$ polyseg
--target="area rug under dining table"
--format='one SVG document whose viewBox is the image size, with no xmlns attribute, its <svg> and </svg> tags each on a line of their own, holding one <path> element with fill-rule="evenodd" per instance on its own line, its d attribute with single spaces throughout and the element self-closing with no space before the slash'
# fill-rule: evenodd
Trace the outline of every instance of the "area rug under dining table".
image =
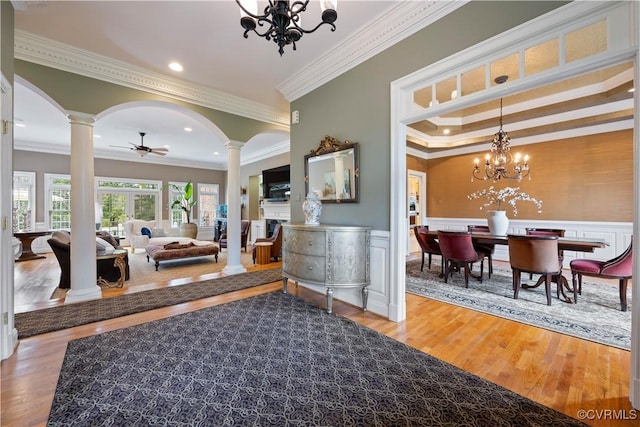
<svg viewBox="0 0 640 427">
<path fill-rule="evenodd" d="M 578 298 L 578 304 L 566 303 L 556 298 L 555 283 L 552 287 L 552 306 L 547 305 L 543 286 L 536 289 L 521 289 L 517 301 L 513 297 L 511 270 L 495 269 L 490 280 L 485 271 L 482 283 L 470 277 L 468 289 L 464 287 L 464 278 L 462 273 L 455 273 L 445 285 L 443 278 L 439 277 L 441 271 L 438 263 L 433 264 L 430 271 L 425 264 L 424 272 L 420 271 L 421 260 L 414 260 L 406 262 L 406 292 L 449 303 L 493 315 L 622 349 L 629 350 L 631 342 L 631 296 L 628 292 L 629 309 L 625 312 L 621 312 L 617 281 L 609 283 L 592 283 L 586 276 L 583 280 L 582 294 Z M 529 275 L 522 274 L 523 283 L 532 282 L 527 280 Z M 533 281 L 539 277 L 535 275 Z"/>
<path fill-rule="evenodd" d="M 581 422 L 365 327 L 294 296 L 278 291 L 197 311 L 72 341 L 68 343 L 47 426 L 214 426 L 289 426 L 397 426 L 401 425 L 430 426 L 585 426 Z"/>
</svg>

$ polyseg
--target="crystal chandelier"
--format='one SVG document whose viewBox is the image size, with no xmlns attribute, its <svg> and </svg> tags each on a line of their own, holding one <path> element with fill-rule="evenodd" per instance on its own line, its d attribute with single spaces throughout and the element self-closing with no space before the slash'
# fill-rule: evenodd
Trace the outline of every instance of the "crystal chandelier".
<svg viewBox="0 0 640 427">
<path fill-rule="evenodd" d="M 507 134 L 503 129 L 502 97 L 500 100 L 500 113 L 499 130 L 494 136 L 492 143 L 491 152 L 485 156 L 484 171 L 481 170 L 480 164 L 480 160 L 476 157 L 472 178 L 487 180 L 491 179 L 495 182 L 502 178 L 520 181 L 529 175 L 530 171 L 528 162 L 529 156 L 518 153 L 512 156 L 510 149 L 510 139 Z M 496 84 L 503 84 L 508 78 L 507 76 L 500 76 L 495 79 Z"/>
<path fill-rule="evenodd" d="M 241 26 L 245 29 L 244 37 L 248 39 L 248 34 L 251 30 L 259 36 L 275 42 L 279 47 L 279 52 L 282 57 L 284 50 L 284 46 L 291 44 L 296 51 L 296 42 L 306 33 L 312 33 L 325 24 L 332 26 L 332 31 L 336 30 L 334 23 L 337 18 L 336 5 L 338 0 L 319 0 L 322 12 L 322 21 L 314 29 L 306 30 L 300 26 L 301 22 L 300 13 L 305 11 L 310 0 L 296 1 L 292 2 L 288 1 L 269 0 L 262 15 L 257 14 L 257 0 L 241 0 L 245 3 L 244 7 L 240 0 L 235 0 L 241 9 Z M 256 28 L 258 27 L 266 27 L 262 34 Z"/>
</svg>

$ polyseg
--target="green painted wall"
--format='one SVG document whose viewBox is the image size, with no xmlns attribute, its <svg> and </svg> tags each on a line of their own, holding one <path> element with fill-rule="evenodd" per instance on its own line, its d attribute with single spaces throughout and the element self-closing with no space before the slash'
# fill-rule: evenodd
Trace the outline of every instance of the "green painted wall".
<svg viewBox="0 0 640 427">
<path fill-rule="evenodd" d="M 14 65 L 14 11 L 11 2 L 7 1 L 0 1 L 0 38 L 1 42 L 0 53 L 0 70 L 5 77 L 13 83 Z"/>
<path fill-rule="evenodd" d="M 292 200 L 299 194 L 304 194 L 304 155 L 317 146 L 324 135 L 330 135 L 339 139 L 360 142 L 360 204 L 324 204 L 322 212 L 322 222 L 349 225 L 367 225 L 379 230 L 390 230 L 389 217 L 390 191 L 390 86 L 391 82 L 567 3 L 565 2 L 526 2 L 522 1 L 502 2 L 477 1 L 469 3 L 438 21 L 308 94 L 292 102 L 291 111 L 300 110 L 300 124 L 291 126 L 291 154 Z M 304 221 L 300 202 L 291 202 L 292 220 L 298 222 Z"/>
<path fill-rule="evenodd" d="M 182 106 L 197 112 L 207 118 L 224 132 L 230 140 L 245 141 L 258 134 L 268 130 L 286 130 L 286 128 L 231 114 L 162 96 L 126 87 L 20 60 L 15 60 L 15 73 L 33 84 L 48 95 L 64 109 L 96 115 L 113 106 L 129 102 L 150 100 L 167 102 Z"/>
</svg>

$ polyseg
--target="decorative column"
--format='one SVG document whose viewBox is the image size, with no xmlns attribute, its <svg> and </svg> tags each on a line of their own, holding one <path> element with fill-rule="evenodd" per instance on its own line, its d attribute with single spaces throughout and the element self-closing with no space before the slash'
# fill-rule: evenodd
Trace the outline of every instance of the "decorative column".
<svg viewBox="0 0 640 427">
<path fill-rule="evenodd" d="M 345 195 L 344 190 L 344 165 L 345 153 L 335 153 L 334 156 L 335 171 L 336 199 L 338 200 L 346 198 L 350 198 L 350 196 Z"/>
<path fill-rule="evenodd" d="M 222 272 L 229 275 L 242 273 L 246 272 L 246 268 L 241 264 L 241 240 L 240 236 L 241 216 L 240 173 L 240 151 L 244 143 L 236 141 L 230 141 L 226 144 L 228 148 L 228 159 L 227 188 L 226 192 L 228 204 L 227 219 L 227 265 L 223 268 Z"/>
<path fill-rule="evenodd" d="M 95 227 L 94 182 L 93 133 L 93 124 L 96 118 L 92 115 L 75 112 L 68 112 L 71 129 L 71 228 L 70 272 L 71 288 L 66 296 L 65 303 L 101 298 L 102 294 L 96 280 L 96 244 Z"/>
</svg>

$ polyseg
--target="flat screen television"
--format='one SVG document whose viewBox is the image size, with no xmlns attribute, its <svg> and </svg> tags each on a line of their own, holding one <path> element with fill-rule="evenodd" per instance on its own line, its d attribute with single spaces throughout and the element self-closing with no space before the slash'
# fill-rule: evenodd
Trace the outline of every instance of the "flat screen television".
<svg viewBox="0 0 640 427">
<path fill-rule="evenodd" d="M 262 171 L 263 198 L 272 201 L 288 201 L 290 196 L 290 165 L 278 167 Z"/>
</svg>

